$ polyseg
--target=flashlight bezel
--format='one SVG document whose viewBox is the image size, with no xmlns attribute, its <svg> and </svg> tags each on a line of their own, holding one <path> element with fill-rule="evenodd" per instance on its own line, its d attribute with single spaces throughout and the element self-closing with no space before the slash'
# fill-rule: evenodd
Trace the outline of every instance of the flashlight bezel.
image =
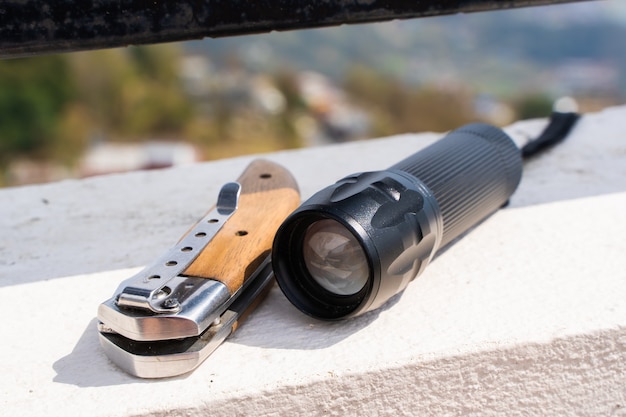
<svg viewBox="0 0 626 417">
<path fill-rule="evenodd" d="M 327 207 L 318 206 L 296 211 L 290 216 L 289 221 L 284 222 L 278 233 L 289 238 L 284 240 L 280 240 L 273 249 L 273 254 L 281 253 L 273 258 L 273 266 L 279 287 L 291 302 L 299 309 L 312 317 L 329 320 L 342 319 L 356 315 L 371 304 L 371 294 L 376 293 L 380 282 L 380 274 L 375 272 L 379 269 L 373 262 L 377 257 L 372 255 L 374 248 L 368 245 L 367 233 L 359 224 L 344 213 L 336 213 L 326 210 Z M 304 260 L 303 251 L 306 231 L 311 225 L 323 220 L 334 220 L 342 226 L 355 238 L 364 254 L 368 268 L 368 275 L 365 285 L 355 294 L 343 295 L 331 292 L 318 283 L 308 269 Z"/>
</svg>

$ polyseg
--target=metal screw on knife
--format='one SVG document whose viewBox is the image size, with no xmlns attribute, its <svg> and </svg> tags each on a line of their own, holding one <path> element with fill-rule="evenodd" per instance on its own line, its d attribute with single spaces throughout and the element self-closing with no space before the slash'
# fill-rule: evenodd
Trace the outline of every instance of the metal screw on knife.
<svg viewBox="0 0 626 417">
<path fill-rule="evenodd" d="M 169 298 L 171 299 L 167 299 L 163 304 L 164 307 L 168 309 L 176 309 L 180 307 L 180 304 L 176 298 Z"/>
</svg>

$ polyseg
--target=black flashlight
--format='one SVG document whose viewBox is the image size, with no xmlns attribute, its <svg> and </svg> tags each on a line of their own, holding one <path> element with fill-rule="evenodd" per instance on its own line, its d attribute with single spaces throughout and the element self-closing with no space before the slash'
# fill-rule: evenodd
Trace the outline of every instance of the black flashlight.
<svg viewBox="0 0 626 417">
<path fill-rule="evenodd" d="M 504 205 L 518 186 L 522 171 L 521 153 L 515 143 L 501 129 L 485 124 L 470 124 L 453 131 L 440 140 L 383 171 L 360 173 L 349 176 L 313 195 L 285 220 L 275 236 L 272 251 L 272 263 L 278 284 L 290 302 L 303 312 L 317 318 L 330 320 L 352 317 L 377 308 L 403 289 L 423 271 L 438 250 Z"/>
</svg>

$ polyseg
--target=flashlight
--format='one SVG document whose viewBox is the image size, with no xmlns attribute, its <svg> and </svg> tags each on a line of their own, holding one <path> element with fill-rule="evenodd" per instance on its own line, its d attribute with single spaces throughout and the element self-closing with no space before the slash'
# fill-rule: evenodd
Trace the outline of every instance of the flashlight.
<svg viewBox="0 0 626 417">
<path fill-rule="evenodd" d="M 403 289 L 424 270 L 437 251 L 504 205 L 518 186 L 522 171 L 521 153 L 513 141 L 500 129 L 489 125 L 477 123 L 467 125 L 449 133 L 442 139 L 385 170 L 351 175 L 316 193 L 287 218 L 280 227 L 273 242 L 272 262 L 277 282 L 289 301 L 303 312 L 316 318 L 331 320 L 353 317 L 377 308 Z"/>
</svg>

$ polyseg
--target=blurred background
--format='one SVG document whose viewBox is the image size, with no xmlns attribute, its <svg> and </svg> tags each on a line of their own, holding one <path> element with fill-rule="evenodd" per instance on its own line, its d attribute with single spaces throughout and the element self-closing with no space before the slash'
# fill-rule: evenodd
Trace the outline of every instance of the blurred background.
<svg viewBox="0 0 626 417">
<path fill-rule="evenodd" d="M 309 30 L 54 55 L 0 61 L 0 186 L 12 186 L 141 169 L 151 169 L 241 155 L 386 136 L 399 133 L 449 130 L 471 121 L 483 121 L 502 126 L 517 120 L 548 116 L 554 101 L 563 97 L 574 97 L 582 113 L 624 103 L 626 89 L 626 1 L 608 0 L 551 6 Z"/>
</svg>

